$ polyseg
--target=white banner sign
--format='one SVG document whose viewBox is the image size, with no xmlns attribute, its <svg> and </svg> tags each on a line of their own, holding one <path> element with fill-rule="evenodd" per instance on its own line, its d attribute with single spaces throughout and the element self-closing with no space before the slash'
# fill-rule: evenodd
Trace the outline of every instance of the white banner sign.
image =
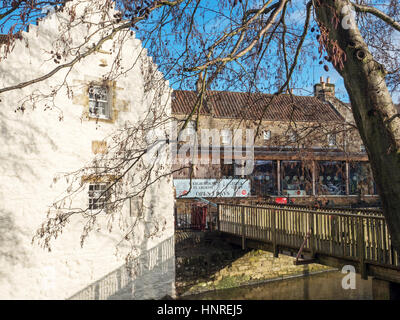
<svg viewBox="0 0 400 320">
<path fill-rule="evenodd" d="M 248 197 L 250 194 L 250 181 L 246 179 L 178 179 L 174 179 L 174 184 L 176 191 L 176 198 L 217 197 Z"/>
</svg>

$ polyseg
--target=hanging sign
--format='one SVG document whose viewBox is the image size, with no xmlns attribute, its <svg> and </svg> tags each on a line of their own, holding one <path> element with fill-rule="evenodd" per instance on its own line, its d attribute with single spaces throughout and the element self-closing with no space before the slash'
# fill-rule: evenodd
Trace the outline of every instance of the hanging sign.
<svg viewBox="0 0 400 320">
<path fill-rule="evenodd" d="M 246 197 L 250 196 L 250 181 L 246 179 L 178 179 L 174 179 L 174 184 L 176 191 L 176 198 L 214 197 Z"/>
</svg>

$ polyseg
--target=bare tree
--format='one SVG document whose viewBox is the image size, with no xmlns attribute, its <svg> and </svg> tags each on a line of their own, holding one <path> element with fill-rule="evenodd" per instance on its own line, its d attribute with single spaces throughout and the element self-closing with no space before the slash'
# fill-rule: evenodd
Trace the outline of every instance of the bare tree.
<svg viewBox="0 0 400 320">
<path fill-rule="evenodd" d="M 190 88 L 197 91 L 197 102 L 182 127 L 186 127 L 190 119 L 198 119 L 209 89 L 245 89 L 250 92 L 265 91 L 273 92 L 277 96 L 289 89 L 308 71 L 306 66 L 310 64 L 310 56 L 318 56 L 327 71 L 330 63 L 343 78 L 351 103 L 355 121 L 367 151 L 395 248 L 400 249 L 400 218 L 396 212 L 400 202 L 399 130 L 400 120 L 391 95 L 397 93 L 399 81 L 398 41 L 399 21 L 399 7 L 397 1 L 392 0 L 383 5 L 373 0 L 352 1 L 346 0 L 311 0 L 307 2 L 286 0 L 267 1 L 237 0 L 220 1 L 216 4 L 209 0 L 139 1 L 115 1 L 106 1 L 98 10 L 103 12 L 115 4 L 120 14 L 108 17 L 98 28 L 95 39 L 82 39 L 82 45 L 76 47 L 68 61 L 58 63 L 51 72 L 12 86 L 0 88 L 0 93 L 28 86 L 49 77 L 66 68 L 72 68 L 76 62 L 88 57 L 107 39 L 132 30 L 142 39 L 163 72 L 175 88 Z M 69 7 L 61 2 L 19 1 L 5 2 L 5 6 L 0 12 L 3 29 L 8 22 L 9 35 L 7 51 L 11 51 L 16 32 L 23 29 L 35 16 L 42 14 L 43 5 L 49 5 L 59 10 Z M 72 22 L 74 10 L 69 10 Z M 301 21 L 292 17 L 300 17 Z"/>
</svg>

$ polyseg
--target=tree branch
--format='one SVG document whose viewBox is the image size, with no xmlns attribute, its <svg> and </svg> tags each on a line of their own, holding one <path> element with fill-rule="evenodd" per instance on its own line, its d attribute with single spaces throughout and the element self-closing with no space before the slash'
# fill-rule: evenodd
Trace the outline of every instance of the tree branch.
<svg viewBox="0 0 400 320">
<path fill-rule="evenodd" d="M 21 89 L 35 83 L 43 81 L 51 77 L 59 71 L 66 68 L 72 67 L 78 62 L 82 59 L 86 57 L 99 50 L 104 43 L 108 40 L 112 39 L 118 32 L 124 29 L 128 29 L 138 22 L 147 19 L 149 13 L 163 6 L 167 6 L 172 7 L 180 4 L 184 0 L 177 0 L 175 1 L 161 1 L 157 2 L 153 7 L 148 8 L 148 12 L 134 19 L 124 23 L 117 27 L 113 29 L 110 34 L 100 39 L 97 44 L 92 47 L 85 52 L 80 54 L 71 61 L 67 63 L 60 65 L 54 69 L 50 72 L 42 76 L 28 81 L 22 82 L 17 85 L 6 87 L 0 89 L 0 94 L 9 91 L 17 89 Z"/>
<path fill-rule="evenodd" d="M 269 16 L 268 22 L 264 28 L 260 31 L 252 42 L 245 48 L 233 56 L 231 55 L 222 58 L 218 58 L 207 62 L 202 65 L 184 70 L 187 71 L 200 71 L 205 69 L 212 65 L 222 62 L 223 63 L 229 62 L 239 58 L 243 56 L 249 52 L 256 44 L 263 35 L 267 32 L 274 22 L 277 16 L 283 9 L 288 0 L 281 0 L 278 7 L 274 10 L 270 17 Z M 225 35 L 218 41 L 212 46 L 214 47 L 221 42 L 221 41 L 229 36 L 233 36 L 245 28 L 250 21 L 253 21 L 258 15 L 254 15 L 250 20 L 246 22 L 245 26 L 236 30 L 237 32 L 232 33 Z M 259 13 L 260 16 L 267 7 L 264 6 L 262 10 Z"/>
<path fill-rule="evenodd" d="M 357 12 L 369 13 L 373 15 L 387 23 L 387 24 L 391 26 L 398 31 L 400 31 L 400 23 L 396 21 L 387 15 L 383 12 L 376 8 L 364 5 L 361 5 L 351 2 L 354 8 Z"/>
</svg>

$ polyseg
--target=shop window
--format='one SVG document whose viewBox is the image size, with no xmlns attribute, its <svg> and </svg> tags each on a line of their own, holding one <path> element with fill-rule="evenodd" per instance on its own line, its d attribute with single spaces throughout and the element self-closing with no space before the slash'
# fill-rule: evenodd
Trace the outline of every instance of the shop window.
<svg viewBox="0 0 400 320">
<path fill-rule="evenodd" d="M 317 164 L 317 175 L 316 179 L 317 191 L 318 195 L 346 195 L 346 167 L 344 161 L 318 161 Z"/>
<path fill-rule="evenodd" d="M 220 165 L 221 171 L 221 177 L 224 178 L 240 178 L 244 175 L 244 171 L 245 163 L 242 164 L 241 161 L 239 161 L 231 160 L 232 163 L 225 163 L 223 158 L 222 160 L 221 158 L 221 167 Z"/>
<path fill-rule="evenodd" d="M 349 165 L 349 193 L 352 195 L 372 195 L 377 194 L 375 184 L 373 180 L 372 170 L 371 169 L 369 163 L 365 162 L 350 162 Z"/>
<path fill-rule="evenodd" d="M 196 129 L 196 122 L 192 120 L 190 120 L 187 125 L 187 128 L 194 131 L 195 133 Z"/>
<path fill-rule="evenodd" d="M 294 196 L 303 196 L 312 194 L 312 173 L 311 166 L 304 162 L 300 161 L 281 161 L 281 190 L 283 195 Z"/>
<path fill-rule="evenodd" d="M 263 196 L 276 195 L 278 194 L 277 181 L 277 161 L 272 161 L 256 160 L 254 164 L 254 168 L 253 175 L 250 176 L 251 182 L 251 195 Z"/>
</svg>

